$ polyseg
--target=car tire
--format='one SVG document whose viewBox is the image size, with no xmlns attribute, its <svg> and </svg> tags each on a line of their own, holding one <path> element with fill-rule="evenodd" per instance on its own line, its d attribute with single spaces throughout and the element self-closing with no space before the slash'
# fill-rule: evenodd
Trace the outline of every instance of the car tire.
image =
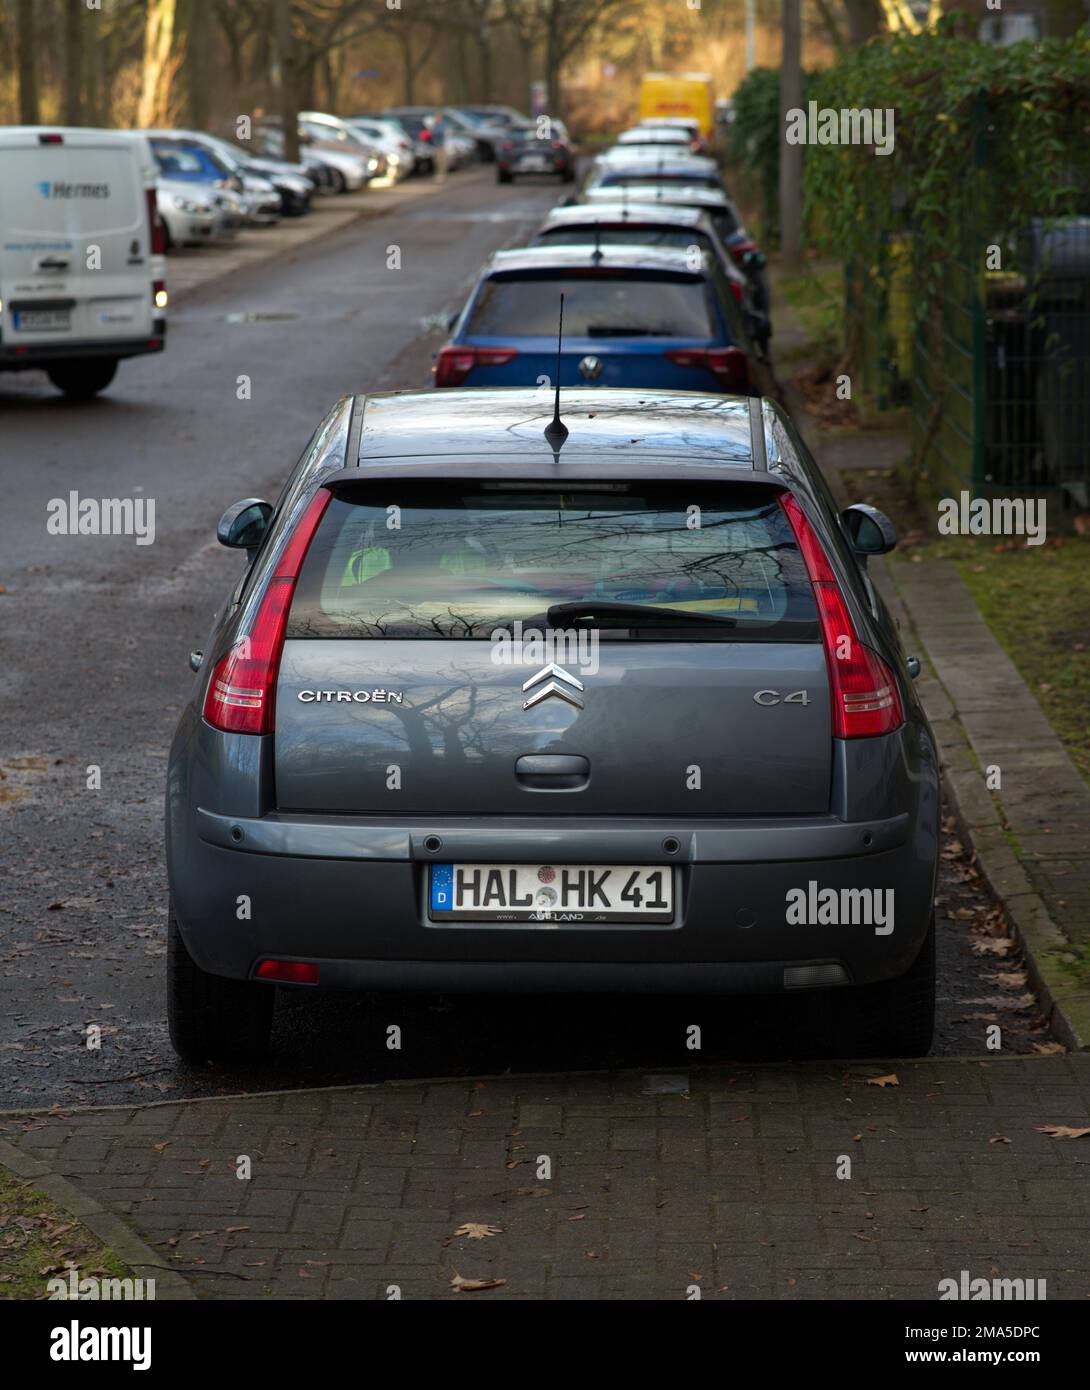
<svg viewBox="0 0 1090 1390">
<path fill-rule="evenodd" d="M 565 183 L 571 183 L 575 181 L 575 172 L 574 168 L 568 168 L 561 172 L 561 181 Z"/>
<path fill-rule="evenodd" d="M 168 917 L 167 992 L 169 1034 L 174 1050 L 188 1063 L 259 1061 L 268 1054 L 275 1003 L 274 986 L 210 975 L 195 964 L 186 947 L 171 902 Z"/>
<path fill-rule="evenodd" d="M 47 374 L 53 385 L 71 399 L 88 400 L 109 386 L 116 373 L 119 359 L 103 358 L 90 358 L 82 361 L 58 362 L 46 367 Z"/>
<path fill-rule="evenodd" d="M 918 1057 L 928 1054 L 933 1040 L 936 992 L 936 926 L 933 912 L 927 933 L 916 960 L 907 973 L 897 978 L 849 990 L 835 991 L 823 998 L 829 1026 L 821 1031 L 832 1043 L 835 1057 L 844 1058 L 887 1057 Z"/>
<path fill-rule="evenodd" d="M 513 175 L 508 171 L 497 169 L 497 182 L 501 184 L 510 184 L 513 180 Z"/>
<path fill-rule="evenodd" d="M 331 191 L 335 196 L 347 193 L 347 181 L 345 176 L 341 170 L 335 168 L 331 170 Z"/>
</svg>

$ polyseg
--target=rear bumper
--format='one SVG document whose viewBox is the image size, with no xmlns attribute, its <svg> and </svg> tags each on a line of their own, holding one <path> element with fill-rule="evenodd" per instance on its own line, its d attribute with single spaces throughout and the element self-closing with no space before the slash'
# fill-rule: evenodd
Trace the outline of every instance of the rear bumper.
<svg viewBox="0 0 1090 1390">
<path fill-rule="evenodd" d="M 164 320 L 156 322 L 154 335 L 147 338 L 118 340 L 102 339 L 77 341 L 69 340 L 16 346 L 0 343 L 0 367 L 10 370 L 29 369 L 49 362 L 88 358 L 123 358 L 162 351 L 165 343 L 166 324 Z"/>
<path fill-rule="evenodd" d="M 263 958 L 318 962 L 322 987 L 443 990 L 776 993 L 808 983 L 784 972 L 816 963 L 840 968 L 811 978 L 814 985 L 869 983 L 905 974 L 917 956 L 930 919 L 937 848 L 937 814 L 846 823 L 827 817 L 754 821 L 531 817 L 505 820 L 295 816 L 231 817 L 180 806 L 168 797 L 168 855 L 175 910 L 188 950 L 201 967 L 213 974 L 250 979 Z M 427 909 L 428 868 L 436 861 L 659 864 L 673 872 L 675 915 L 666 925 L 431 921 Z M 889 929 L 874 923 L 788 923 L 786 892 L 812 884 L 838 894 L 860 888 L 893 893 Z M 442 843 L 434 852 L 424 843 L 437 837 Z"/>
<path fill-rule="evenodd" d="M 797 969 L 801 963 L 765 962 L 546 962 L 502 961 L 320 960 L 320 988 L 384 991 L 414 991 L 423 993 L 628 994 L 702 995 L 709 994 L 765 995 L 792 989 L 785 981 L 785 970 Z M 823 978 L 819 987 L 826 989 L 850 983 L 845 971 L 841 979 Z M 827 959 L 804 964 L 829 968 L 840 964 Z"/>
</svg>

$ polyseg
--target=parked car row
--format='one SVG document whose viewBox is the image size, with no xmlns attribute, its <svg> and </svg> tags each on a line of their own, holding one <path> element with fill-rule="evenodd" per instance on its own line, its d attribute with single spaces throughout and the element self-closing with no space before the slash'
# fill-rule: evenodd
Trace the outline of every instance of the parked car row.
<svg viewBox="0 0 1090 1390">
<path fill-rule="evenodd" d="M 430 172 L 434 162 L 429 142 L 435 140 L 433 114 L 426 112 L 418 126 L 408 113 L 360 114 L 347 118 L 320 111 L 304 110 L 298 114 L 299 161 L 287 161 L 282 121 L 273 115 L 260 118 L 247 142 L 193 129 L 144 130 L 159 168 L 158 195 L 168 250 L 231 239 L 242 226 L 271 226 L 284 217 L 305 216 L 315 195 L 354 193 L 370 185 L 394 184 L 413 174 Z M 457 168 L 477 156 L 474 144 L 447 133 L 448 167 Z"/>
<path fill-rule="evenodd" d="M 717 162 L 698 153 L 695 132 L 683 123 L 650 121 L 625 133 L 589 166 L 578 193 L 548 215 L 527 249 L 498 251 L 486 264 L 462 312 L 451 321 L 452 337 L 436 357 L 435 386 L 530 386 L 559 370 L 560 384 L 696 390 L 761 396 L 772 389 L 767 349 L 771 333 L 763 260 L 728 197 Z M 556 174 L 574 181 L 575 162 L 569 135 L 558 120 L 532 124 L 499 144 L 496 164 L 498 181 L 507 182 L 519 174 Z M 563 339 L 558 346 L 561 296 L 564 304 Z"/>
</svg>

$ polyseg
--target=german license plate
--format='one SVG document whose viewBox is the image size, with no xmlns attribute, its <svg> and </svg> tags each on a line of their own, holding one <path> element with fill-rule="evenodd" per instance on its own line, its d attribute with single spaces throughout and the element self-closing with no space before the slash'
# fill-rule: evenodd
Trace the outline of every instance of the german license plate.
<svg viewBox="0 0 1090 1390">
<path fill-rule="evenodd" d="M 524 156 L 519 161 L 519 168 L 528 171 L 544 171 L 548 169 L 549 163 L 544 157 L 538 156 Z"/>
<path fill-rule="evenodd" d="M 673 919 L 673 880 L 671 868 L 659 866 L 564 864 L 532 864 L 504 865 L 473 863 L 447 863 L 430 865 L 429 915 L 432 920 L 470 919 L 503 922 L 552 922 L 557 924 L 609 922 L 667 922 Z"/>
<path fill-rule="evenodd" d="M 42 310 L 38 311 L 14 311 L 14 327 L 20 331 L 67 331 L 70 326 L 70 313 L 66 310 Z"/>
</svg>

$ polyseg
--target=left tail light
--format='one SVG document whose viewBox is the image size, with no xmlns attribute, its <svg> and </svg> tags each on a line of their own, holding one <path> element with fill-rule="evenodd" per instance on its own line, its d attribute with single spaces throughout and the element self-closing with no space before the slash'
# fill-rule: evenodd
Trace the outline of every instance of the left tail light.
<svg viewBox="0 0 1090 1390">
<path fill-rule="evenodd" d="M 304 512 L 291 535 L 262 596 L 249 629 L 239 634 L 230 650 L 218 662 L 209 679 L 202 715 L 210 725 L 224 732 L 266 735 L 273 732 L 275 692 L 288 614 L 303 561 L 331 495 L 327 489 L 320 489 Z"/>
<path fill-rule="evenodd" d="M 505 365 L 519 355 L 517 349 L 448 345 L 440 350 L 433 372 L 436 387 L 448 387 L 462 385 L 471 371 L 477 366 L 488 367 Z"/>
</svg>

